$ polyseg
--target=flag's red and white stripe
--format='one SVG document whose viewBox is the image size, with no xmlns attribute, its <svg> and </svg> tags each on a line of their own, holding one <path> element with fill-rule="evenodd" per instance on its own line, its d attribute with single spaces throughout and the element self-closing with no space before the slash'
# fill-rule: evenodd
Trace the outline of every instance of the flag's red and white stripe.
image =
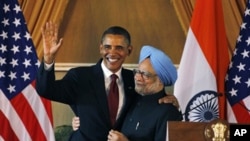
<svg viewBox="0 0 250 141">
<path fill-rule="evenodd" d="M 0 125 L 5 128 L 0 129 L 0 134 L 4 140 L 18 141 L 16 140 L 25 141 L 51 141 L 55 140 L 54 135 L 51 116 L 51 108 L 45 108 L 50 106 L 50 102 L 45 100 L 44 102 L 38 95 L 32 85 L 28 85 L 22 92 L 10 101 L 5 97 L 2 91 L 0 91 L 0 100 L 1 98 L 0 107 L 0 121 L 5 125 Z"/>
</svg>

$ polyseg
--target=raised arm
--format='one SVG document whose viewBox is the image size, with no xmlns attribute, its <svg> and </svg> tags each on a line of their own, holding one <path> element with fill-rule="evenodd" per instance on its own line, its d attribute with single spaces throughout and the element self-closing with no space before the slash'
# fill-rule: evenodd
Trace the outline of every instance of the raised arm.
<svg viewBox="0 0 250 141">
<path fill-rule="evenodd" d="M 57 53 L 62 43 L 62 37 L 58 42 L 58 25 L 50 21 L 51 22 L 47 22 L 45 26 L 42 28 L 41 29 L 43 41 L 44 58 L 44 62 L 47 64 L 52 64 L 55 59 Z"/>
</svg>

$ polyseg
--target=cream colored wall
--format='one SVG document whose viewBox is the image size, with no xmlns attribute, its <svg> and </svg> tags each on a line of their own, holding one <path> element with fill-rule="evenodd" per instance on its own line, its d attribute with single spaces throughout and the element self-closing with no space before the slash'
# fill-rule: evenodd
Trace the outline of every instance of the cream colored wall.
<svg viewBox="0 0 250 141">
<path fill-rule="evenodd" d="M 68 105 L 59 103 L 57 102 L 52 102 L 53 117 L 54 123 L 54 127 L 56 127 L 62 125 L 71 125 L 71 121 L 73 116 L 74 116 L 74 114 Z"/>
</svg>

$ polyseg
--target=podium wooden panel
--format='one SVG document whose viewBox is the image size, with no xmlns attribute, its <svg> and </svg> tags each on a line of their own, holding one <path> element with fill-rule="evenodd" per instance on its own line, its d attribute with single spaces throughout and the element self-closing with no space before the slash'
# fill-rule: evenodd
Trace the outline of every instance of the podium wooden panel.
<svg viewBox="0 0 250 141">
<path fill-rule="evenodd" d="M 167 126 L 167 132 L 166 141 L 229 141 L 229 125 L 227 121 L 219 119 L 217 119 L 210 122 L 196 122 L 168 121 Z"/>
<path fill-rule="evenodd" d="M 167 141 L 206 141 L 204 134 L 205 126 L 206 128 L 207 123 L 199 122 L 187 122 L 173 121 L 169 121 L 168 124 L 168 136 L 169 140 Z"/>
</svg>

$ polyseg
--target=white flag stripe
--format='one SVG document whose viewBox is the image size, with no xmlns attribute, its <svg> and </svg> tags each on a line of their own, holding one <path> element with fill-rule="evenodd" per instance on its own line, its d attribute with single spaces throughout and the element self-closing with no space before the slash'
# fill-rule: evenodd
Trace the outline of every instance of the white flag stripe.
<svg viewBox="0 0 250 141">
<path fill-rule="evenodd" d="M 188 38 L 185 45 L 182 58 L 178 70 L 178 78 L 175 84 L 174 93 L 177 98 L 178 98 L 181 108 L 182 111 L 184 112 L 189 101 L 194 95 L 205 89 L 216 91 L 217 89 L 215 77 L 203 53 L 190 27 L 187 37 L 189 37 Z M 192 95 L 185 95 L 187 94 L 194 94 Z M 189 63 L 192 62 L 192 64 Z M 180 86 L 181 88 L 178 87 Z"/>
<path fill-rule="evenodd" d="M 246 108 L 250 107 L 250 96 L 247 96 L 247 97 L 243 99 L 243 101 L 246 107 L 244 108 Z M 249 111 L 250 109 L 246 109 Z M 250 115 L 250 112 L 249 113 Z"/>
<path fill-rule="evenodd" d="M 52 126 L 49 118 L 42 102 L 35 89 L 30 85 L 28 85 L 22 92 L 24 96 L 27 100 L 29 102 L 30 106 L 35 114 L 40 125 L 45 135 L 47 135 L 46 137 L 48 141 L 52 141 L 55 140 L 54 135 L 53 127 Z M 38 107 L 40 108 L 35 108 Z M 48 127 L 49 126 L 51 127 Z"/>
<path fill-rule="evenodd" d="M 28 130 L 27 132 L 26 128 L 23 123 L 19 116 L 16 112 L 15 109 L 9 101 L 5 96 L 3 92 L 2 91 L 1 89 L 0 92 L 0 100 L 1 98 L 0 106 L 0 110 L 4 112 L 2 113 L 6 115 L 5 116 L 9 119 L 13 118 L 14 116 L 15 120 L 12 120 L 9 122 L 12 128 L 19 140 L 24 141 L 24 140 L 27 141 L 31 141 L 31 137 L 29 135 Z"/>
<path fill-rule="evenodd" d="M 237 123 L 236 116 L 235 118 L 234 113 L 231 106 L 227 100 L 227 111 L 228 115 L 227 120 L 231 122 L 232 123 Z"/>
<path fill-rule="evenodd" d="M 0 141 L 4 141 L 4 140 L 0 134 Z"/>
</svg>

